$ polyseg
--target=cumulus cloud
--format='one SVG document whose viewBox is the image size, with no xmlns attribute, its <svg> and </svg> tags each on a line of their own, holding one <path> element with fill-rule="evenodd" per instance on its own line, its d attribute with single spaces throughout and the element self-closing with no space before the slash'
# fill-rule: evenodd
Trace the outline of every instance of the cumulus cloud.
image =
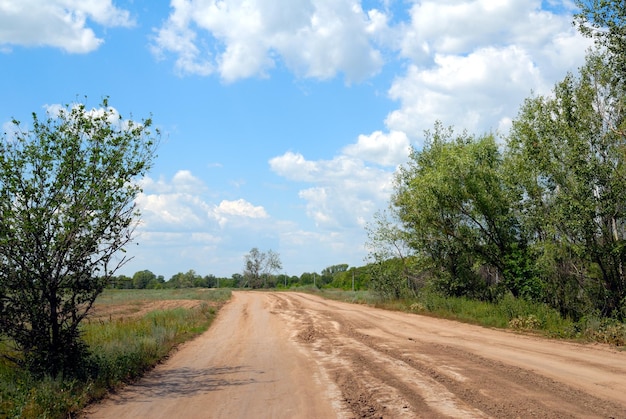
<svg viewBox="0 0 626 419">
<path fill-rule="evenodd" d="M 155 33 L 153 51 L 158 57 L 165 58 L 169 53 L 175 57 L 177 70 L 182 74 L 194 74 L 207 75 L 217 72 L 223 80 L 230 81 L 253 76 L 266 76 L 279 60 L 300 76 L 324 79 L 333 77 L 339 72 L 344 73 L 348 80 L 361 80 L 379 71 L 383 63 L 382 53 L 374 44 L 388 30 L 386 14 L 376 9 L 364 11 L 358 2 L 351 0 L 237 0 L 207 1 L 172 1 L 172 10 L 168 19 Z"/>
<path fill-rule="evenodd" d="M 198 232 L 216 231 L 224 227 L 229 223 L 234 223 L 240 225 L 248 220 L 255 219 L 270 218 L 263 206 L 256 206 L 243 199 L 231 201 L 223 199 L 218 205 L 203 198 L 208 189 L 204 182 L 187 170 L 180 170 L 169 180 L 162 178 L 158 180 L 146 177 L 140 181 L 140 185 L 144 191 L 138 197 L 136 201 L 143 214 L 143 222 L 142 229 L 148 231 L 168 231 L 176 229 L 181 229 Z"/>
<path fill-rule="evenodd" d="M 89 21 L 93 22 L 105 27 L 131 26 L 135 23 L 131 18 L 129 12 L 113 5 L 111 0 L 12 0 L 0 2 L 0 45 L 45 46 L 60 48 L 70 53 L 88 53 L 98 48 L 104 40 L 97 37 L 93 30 L 89 25 Z"/>
<path fill-rule="evenodd" d="M 290 180 L 309 183 L 314 186 L 300 190 L 299 197 L 306 201 L 306 213 L 315 222 L 318 227 L 325 229 L 345 229 L 357 227 L 361 228 L 370 219 L 372 212 L 388 199 L 391 192 L 392 172 L 379 167 L 368 166 L 362 159 L 344 154 L 337 156 L 331 160 L 309 161 L 300 154 L 289 152 L 273 158 L 269 162 L 271 170 L 277 174 Z M 353 149 L 358 150 L 358 144 Z"/>
<path fill-rule="evenodd" d="M 346 146 L 343 151 L 344 154 L 369 162 L 375 163 L 382 166 L 396 166 L 406 161 L 410 151 L 410 142 L 406 134 L 401 131 L 393 131 L 389 133 L 384 133 L 381 131 L 376 131 L 369 135 L 359 135 L 357 143 Z"/>
<path fill-rule="evenodd" d="M 189 268 L 226 275 L 236 271 L 246 251 L 255 246 L 263 247 L 269 241 L 277 241 L 282 229 L 293 229 L 293 225 L 280 222 L 272 219 L 263 206 L 254 204 L 244 199 L 214 201 L 207 193 L 209 188 L 189 170 L 180 170 L 170 178 L 161 178 L 156 180 L 146 177 L 139 183 L 143 190 L 136 199 L 136 203 L 142 214 L 141 222 L 137 230 L 137 242 L 141 245 L 133 250 L 135 260 L 125 269 L 141 270 L 148 266 L 152 269 L 169 275 L 173 274 L 166 258 L 176 258 L 176 266 L 185 265 Z M 165 259 L 155 260 L 152 249 L 159 249 L 160 254 L 168 254 Z"/>
<path fill-rule="evenodd" d="M 406 73 L 397 77 L 389 90 L 389 96 L 400 103 L 399 108 L 390 113 L 385 122 L 388 129 L 404 132 L 415 142 L 419 144 L 425 130 L 431 128 L 436 120 L 473 132 L 498 131 L 506 132 L 524 98 L 534 92 L 547 93 L 555 81 L 582 63 L 589 41 L 581 37 L 571 25 L 571 16 L 541 10 L 541 1 L 515 2 L 495 2 L 487 0 L 457 1 L 428 1 L 415 2 L 410 11 L 410 21 L 404 24 L 399 43 L 400 55 L 409 60 Z"/>
<path fill-rule="evenodd" d="M 220 226 L 224 226 L 228 221 L 234 218 L 243 219 L 247 218 L 250 219 L 257 219 L 268 218 L 269 216 L 262 206 L 255 206 L 243 199 L 232 201 L 225 200 L 221 201 L 219 205 L 212 210 L 210 214 L 214 217 L 218 219 Z"/>
</svg>

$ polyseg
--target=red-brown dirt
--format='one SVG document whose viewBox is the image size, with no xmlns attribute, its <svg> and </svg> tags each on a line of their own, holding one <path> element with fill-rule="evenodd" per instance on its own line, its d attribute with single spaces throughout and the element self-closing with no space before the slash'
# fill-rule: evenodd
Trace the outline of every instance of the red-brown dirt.
<svg viewBox="0 0 626 419">
<path fill-rule="evenodd" d="M 98 404 L 89 407 L 84 414 L 91 418 L 368 418 L 439 418 L 517 418 L 626 417 L 626 353 L 604 345 L 590 345 L 551 340 L 427 317 L 326 300 L 306 294 L 286 293 L 235 292 L 231 301 L 223 307 L 209 331 L 185 345 L 143 379 Z"/>
</svg>

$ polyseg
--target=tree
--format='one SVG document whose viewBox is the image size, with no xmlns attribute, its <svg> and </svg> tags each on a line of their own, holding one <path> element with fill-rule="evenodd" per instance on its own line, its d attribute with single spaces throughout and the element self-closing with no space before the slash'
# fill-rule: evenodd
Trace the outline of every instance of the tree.
<svg viewBox="0 0 626 419">
<path fill-rule="evenodd" d="M 245 256 L 244 269 L 244 273 L 243 275 L 248 285 L 253 288 L 267 287 L 267 279 L 282 268 L 282 263 L 279 254 L 271 250 L 266 253 L 261 251 L 255 247 Z"/>
<path fill-rule="evenodd" d="M 375 213 L 373 221 L 366 226 L 368 240 L 366 244 L 368 251 L 367 259 L 369 271 L 371 276 L 371 288 L 383 298 L 395 299 L 412 294 L 421 284 L 418 277 L 412 273 L 413 251 L 408 244 L 407 232 L 403 230 L 395 208 L 391 207 L 387 210 Z"/>
<path fill-rule="evenodd" d="M 4 133 L 0 141 L 0 332 L 8 338 L 24 356 L 12 359 L 39 375 L 75 374 L 86 349 L 80 338 L 79 324 L 89 312 L 96 298 L 111 279 L 117 269 L 128 260 L 123 249 L 130 241 L 140 215 L 133 201 L 141 189 L 137 181 L 150 168 L 154 155 L 158 130 L 153 134 L 150 129 L 151 119 L 146 119 L 138 123 L 123 119 L 105 98 L 99 109 L 88 110 L 83 104 L 66 105 L 57 111 L 48 111 L 46 119 L 41 120 L 33 113 L 33 128 L 25 129 L 17 120 L 13 121 L 12 132 Z"/>
<path fill-rule="evenodd" d="M 438 277 L 438 284 L 446 294 L 479 298 L 493 298 L 491 286 L 497 284 L 516 295 L 534 297 L 541 293 L 541 288 L 532 271 L 526 268 L 526 242 L 512 208 L 515 197 L 504 180 L 503 158 L 493 135 L 485 135 L 477 138 L 466 133 L 458 134 L 437 124 L 433 132 L 427 132 L 427 140 L 423 150 L 412 152 L 408 163 L 399 170 L 396 179 L 396 190 L 392 199 L 392 203 L 402 224 L 404 239 L 422 263 L 426 259 L 432 262 L 434 275 Z"/>
<path fill-rule="evenodd" d="M 109 283 L 109 284 L 106 285 L 110 288 L 121 289 L 132 289 L 133 287 L 133 279 L 125 275 L 121 275 L 117 276 L 112 276 Z"/>
<path fill-rule="evenodd" d="M 156 280 L 156 275 L 152 272 L 148 270 L 142 270 L 144 271 L 139 271 L 134 274 L 132 279 L 133 283 L 133 287 L 136 289 L 143 289 L 148 288 L 148 286 L 151 282 Z"/>
<path fill-rule="evenodd" d="M 172 276 L 167 283 L 168 288 L 190 288 L 202 286 L 205 286 L 202 281 L 202 277 L 193 270 L 190 270 L 185 273 L 180 272 Z"/>
<path fill-rule="evenodd" d="M 626 122 L 624 118 L 621 89 L 613 83 L 613 69 L 610 63 L 611 56 L 597 51 L 589 55 L 578 76 L 570 74 L 555 87 L 553 95 L 528 99 L 513 126 L 509 140 L 509 155 L 513 164 L 511 171 L 517 174 L 522 222 L 532 235 L 539 268 L 549 287 L 550 302 L 566 314 L 578 317 L 585 314 L 585 310 L 596 309 L 605 315 L 626 316 L 626 155 Z"/>
<path fill-rule="evenodd" d="M 338 264 L 332 265 L 327 267 L 322 270 L 321 275 L 321 282 L 325 285 L 331 283 L 336 275 L 342 272 L 347 272 L 349 265 L 347 264 Z"/>
</svg>

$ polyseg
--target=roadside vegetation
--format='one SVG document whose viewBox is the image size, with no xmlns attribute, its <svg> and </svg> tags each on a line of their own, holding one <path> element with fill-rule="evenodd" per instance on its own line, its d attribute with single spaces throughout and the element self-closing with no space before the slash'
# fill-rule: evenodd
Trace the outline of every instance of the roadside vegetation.
<svg viewBox="0 0 626 419">
<path fill-rule="evenodd" d="M 89 403 L 99 399 L 110 391 L 134 380 L 163 360 L 177 345 L 198 335 L 208 328 L 222 304 L 230 298 L 230 290 L 187 289 L 183 290 L 136 290 L 128 291 L 106 290 L 95 303 L 96 313 L 103 313 L 87 320 L 82 326 L 81 334 L 88 348 L 88 355 L 81 369 L 81 373 L 71 377 L 60 376 L 40 378 L 26 370 L 17 368 L 3 357 L 11 347 L 6 340 L 0 343 L 0 418 L 65 418 L 74 416 Z M 136 313 L 149 304 L 168 300 L 184 300 L 195 303 L 188 308 L 182 307 L 150 311 L 137 317 Z M 121 307 L 126 308 L 122 314 L 110 310 Z M 16 357 L 20 354 L 8 354 Z"/>
<path fill-rule="evenodd" d="M 445 296 L 425 289 L 411 297 L 392 299 L 384 298 L 375 292 L 366 290 L 354 291 L 325 288 L 321 289 L 306 287 L 298 290 L 319 295 L 325 298 L 359 304 L 364 304 L 379 308 L 447 319 L 488 327 L 507 329 L 518 332 L 535 334 L 551 338 L 603 343 L 619 347 L 626 347 L 626 324 L 613 318 L 602 317 L 593 313 L 576 321 L 563 316 L 556 310 L 543 303 L 538 303 L 508 295 L 496 302 L 490 302 L 460 297 Z"/>
</svg>

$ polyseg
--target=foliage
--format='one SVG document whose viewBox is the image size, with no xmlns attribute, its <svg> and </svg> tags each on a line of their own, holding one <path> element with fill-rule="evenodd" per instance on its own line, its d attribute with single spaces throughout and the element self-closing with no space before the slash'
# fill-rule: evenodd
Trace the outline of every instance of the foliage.
<svg viewBox="0 0 626 419">
<path fill-rule="evenodd" d="M 490 135 L 477 138 L 464 133 L 458 135 L 450 128 L 446 129 L 438 122 L 433 132 L 427 132 L 427 142 L 422 151 L 412 151 L 409 163 L 399 169 L 396 180 L 396 191 L 391 201 L 403 228 L 397 234 L 388 228 L 378 228 L 377 232 L 383 231 L 383 236 L 393 236 L 392 241 L 403 240 L 422 261 L 427 259 L 431 276 L 435 278 L 440 291 L 449 296 L 465 296 L 484 299 L 493 297 L 494 290 L 501 288 L 516 295 L 535 299 L 541 292 L 541 286 L 527 263 L 527 243 L 513 210 L 514 195 L 505 181 L 503 158 L 494 137 Z"/>
<path fill-rule="evenodd" d="M 616 82 L 611 53 L 596 50 L 589 53 L 586 62 L 577 75 L 570 74 L 554 88 L 552 95 L 531 97 L 523 105 L 504 146 L 500 146 L 492 135 L 475 136 L 465 133 L 457 134 L 437 123 L 433 131 L 426 133 L 426 146 L 411 153 L 409 162 L 399 169 L 389 212 L 376 215 L 368 230 L 372 280 L 372 288 L 385 298 L 402 299 L 425 286 L 442 295 L 499 302 L 507 294 L 540 303 L 547 303 L 565 315 L 577 320 L 592 312 L 619 319 L 626 317 L 626 142 L 623 88 Z"/>
<path fill-rule="evenodd" d="M 157 276 L 152 272 L 148 270 L 143 270 L 135 273 L 132 278 L 133 288 L 138 289 L 150 288 L 154 289 L 163 287 L 164 279 L 162 276 Z"/>
<path fill-rule="evenodd" d="M 155 141 L 150 130 L 150 118 L 139 123 L 123 119 L 104 99 L 100 109 L 89 110 L 81 103 L 49 111 L 44 121 L 34 114 L 32 128 L 27 130 L 14 120 L 11 133 L 4 133 L 0 146 L 0 331 L 12 341 L 24 356 L 11 358 L 35 374 L 74 374 L 86 349 L 80 338 L 79 325 L 112 275 L 128 259 L 119 253 L 131 240 L 138 214 L 133 201 L 141 189 L 135 181 L 149 170 L 154 154 Z"/>
<path fill-rule="evenodd" d="M 280 255 L 270 249 L 267 253 L 261 251 L 255 247 L 245 256 L 244 271 L 244 277 L 248 285 L 253 288 L 268 287 L 268 279 L 272 279 L 273 274 L 283 268 L 280 259 Z"/>
<path fill-rule="evenodd" d="M 537 262 L 536 266 L 546 284 L 546 298 L 565 314 L 579 317 L 594 307 L 607 316 L 619 314 L 621 302 L 626 295 L 626 277 L 623 269 L 626 258 L 626 162 L 624 153 L 625 141 L 621 98 L 611 84 L 608 57 L 597 52 L 590 55 L 579 76 L 569 75 L 555 87 L 553 96 L 531 98 L 526 101 L 513 125 L 509 141 L 510 172 L 516 174 L 514 182 L 521 200 L 518 205 L 520 219 L 534 239 L 533 247 Z"/>
<path fill-rule="evenodd" d="M 376 213 L 372 222 L 366 226 L 368 240 L 366 244 L 369 253 L 366 259 L 369 263 L 368 268 L 371 278 L 370 287 L 383 298 L 397 298 L 409 296 L 423 285 L 423 277 L 417 274 L 414 264 L 416 259 L 413 249 L 408 245 L 409 234 L 400 227 L 400 221 L 393 207 L 386 211 L 381 211 Z"/>
<path fill-rule="evenodd" d="M 345 271 L 335 273 L 331 282 L 326 285 L 327 288 L 336 288 L 344 290 L 349 290 L 356 291 L 369 289 L 371 285 L 371 273 L 367 266 L 365 267 L 352 267 Z"/>
</svg>

